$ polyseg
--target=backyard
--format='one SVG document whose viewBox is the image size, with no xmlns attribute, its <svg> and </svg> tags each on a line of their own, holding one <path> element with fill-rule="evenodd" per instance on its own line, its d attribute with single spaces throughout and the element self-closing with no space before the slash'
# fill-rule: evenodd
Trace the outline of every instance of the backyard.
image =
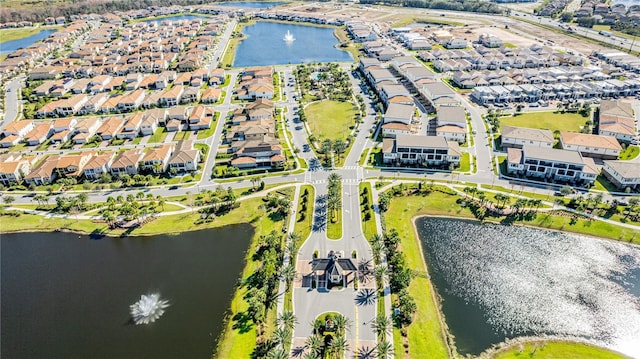
<svg viewBox="0 0 640 359">
<path fill-rule="evenodd" d="M 322 139 L 328 138 L 333 141 L 337 139 L 345 140 L 351 131 L 350 127 L 354 125 L 354 116 L 356 112 L 351 102 L 342 102 L 331 100 L 326 100 L 310 104 L 305 108 L 305 112 L 309 126 L 313 134 Z"/>
<path fill-rule="evenodd" d="M 569 131 L 578 132 L 588 119 L 587 117 L 584 117 L 577 113 L 535 112 L 528 113 L 524 113 L 511 117 L 500 117 L 500 126 L 509 126 L 524 127 L 540 129 L 547 129 L 553 131 Z"/>
</svg>

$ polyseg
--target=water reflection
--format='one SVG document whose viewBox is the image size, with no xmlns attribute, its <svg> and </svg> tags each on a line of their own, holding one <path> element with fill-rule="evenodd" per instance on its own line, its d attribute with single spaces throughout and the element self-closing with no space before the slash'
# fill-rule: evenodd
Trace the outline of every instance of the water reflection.
<svg viewBox="0 0 640 359">
<path fill-rule="evenodd" d="M 640 299 L 639 294 L 640 248 L 626 244 L 531 228 L 484 225 L 468 221 L 434 218 L 422 218 L 417 221 L 419 231 L 432 279 L 443 299 L 443 310 L 448 324 L 455 337 L 459 352 L 476 354 L 508 337 L 549 334 L 582 338 L 633 356 L 640 356 Z"/>
</svg>

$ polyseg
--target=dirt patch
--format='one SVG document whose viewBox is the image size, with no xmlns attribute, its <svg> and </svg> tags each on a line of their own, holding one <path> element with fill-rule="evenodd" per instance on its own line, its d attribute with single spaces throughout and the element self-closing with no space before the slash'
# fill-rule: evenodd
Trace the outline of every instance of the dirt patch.
<svg viewBox="0 0 640 359">
<path fill-rule="evenodd" d="M 477 41 L 480 34 L 488 34 L 493 35 L 501 39 L 505 43 L 511 44 L 520 47 L 527 47 L 539 42 L 530 38 L 524 37 L 499 27 L 490 26 L 483 26 L 479 27 L 468 27 L 463 29 L 457 28 L 451 32 L 457 37 L 461 37 L 465 38 L 469 41 Z"/>
</svg>

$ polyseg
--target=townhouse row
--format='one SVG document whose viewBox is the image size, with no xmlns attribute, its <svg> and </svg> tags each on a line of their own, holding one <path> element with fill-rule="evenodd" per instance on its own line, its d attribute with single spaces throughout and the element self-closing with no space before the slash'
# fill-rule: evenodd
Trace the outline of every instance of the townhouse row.
<svg viewBox="0 0 640 359">
<path fill-rule="evenodd" d="M 201 160 L 201 152 L 194 148 L 194 141 L 181 141 L 176 144 L 168 144 L 142 149 L 136 148 L 126 149 L 119 152 L 108 151 L 104 152 L 88 151 L 79 154 L 51 155 L 42 158 L 17 154 L 8 154 L 0 155 L 0 183 L 7 185 L 22 183 L 29 185 L 44 185 L 53 183 L 60 178 L 67 178 L 84 179 L 91 181 L 98 179 L 106 173 L 116 177 L 124 175 L 135 175 L 141 173 L 153 173 L 158 174 L 168 172 L 175 173 L 196 171 Z"/>
<path fill-rule="evenodd" d="M 136 111 L 141 108 L 164 107 L 164 108 L 176 106 L 182 104 L 197 103 L 210 104 L 218 102 L 222 95 L 222 90 L 217 87 L 202 88 L 198 85 L 205 81 L 215 85 L 224 82 L 224 71 L 215 71 L 217 75 L 204 75 L 199 70 L 192 73 L 181 73 L 172 80 L 171 73 L 160 79 L 154 75 L 149 75 L 144 78 L 137 76 L 117 77 L 111 79 L 107 76 L 100 76 L 88 82 L 82 81 L 95 90 L 99 88 L 106 91 L 119 84 L 118 88 L 134 89 L 120 94 L 110 95 L 106 92 L 100 92 L 92 95 L 80 92 L 84 86 L 69 85 L 66 90 L 64 81 L 56 81 L 45 83 L 34 90 L 37 96 L 48 93 L 54 96 L 63 92 L 69 97 L 50 102 L 37 109 L 34 115 L 39 118 L 64 117 L 78 115 L 119 113 Z M 166 79 L 172 82 L 166 86 Z M 149 90 L 152 86 L 156 90 Z"/>
<path fill-rule="evenodd" d="M 169 109 L 155 109 L 143 112 L 137 112 L 126 117 L 110 117 L 65 118 L 41 121 L 23 120 L 14 122 L 6 126 L 1 135 L 0 142 L 0 147 L 6 148 L 14 146 L 22 142 L 29 146 L 36 146 L 49 140 L 53 143 L 64 143 L 69 141 L 77 145 L 91 142 L 97 135 L 101 141 L 109 141 L 113 139 L 133 139 L 140 136 L 149 136 L 155 133 L 159 127 L 164 127 L 168 133 L 184 130 L 201 130 L 210 128 L 214 118 L 214 109 L 200 105 L 192 108 L 182 106 Z"/>
<path fill-rule="evenodd" d="M 529 103 L 541 101 L 563 101 L 567 100 L 572 101 L 583 99 L 603 98 L 606 99 L 640 95 L 640 80 L 615 80 L 587 82 L 576 82 L 549 84 L 540 84 L 483 86 L 475 87 L 472 91 L 471 96 L 474 100 L 483 105 L 491 105 L 501 103 Z"/>
</svg>

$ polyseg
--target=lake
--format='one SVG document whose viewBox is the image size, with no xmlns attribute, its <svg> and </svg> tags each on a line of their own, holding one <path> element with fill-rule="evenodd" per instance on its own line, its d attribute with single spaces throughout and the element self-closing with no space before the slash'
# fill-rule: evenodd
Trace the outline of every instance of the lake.
<svg viewBox="0 0 640 359">
<path fill-rule="evenodd" d="M 223 319 L 244 264 L 244 256 L 254 229 L 249 225 L 234 225 L 222 228 L 186 233 L 174 236 L 164 235 L 149 237 L 88 239 L 88 237 L 65 233 L 31 233 L 2 235 L 0 240 L 1 252 L 1 335 L 0 358 L 210 358 L 216 342 L 223 328 Z M 129 306 L 148 293 L 158 293 L 171 304 L 156 322 L 146 325 L 133 325 L 130 321 Z"/>
<path fill-rule="evenodd" d="M 225 7 L 250 8 L 255 9 L 266 9 L 278 6 L 287 3 L 285 2 L 238 2 L 232 1 L 234 2 L 227 2 L 211 3 L 210 5 L 220 6 Z"/>
<path fill-rule="evenodd" d="M 517 226 L 504 226 L 452 219 L 421 217 L 416 223 L 432 282 L 442 298 L 442 311 L 460 353 L 477 355 L 495 343 L 519 336 L 548 334 L 581 339 L 622 352 L 633 357 L 640 357 L 640 254 L 640 247 L 582 236 Z"/>
<path fill-rule="evenodd" d="M 334 28 L 312 26 L 286 23 L 259 21 L 253 25 L 244 27 L 243 32 L 247 37 L 237 46 L 233 67 L 242 67 L 306 63 L 313 62 L 350 62 L 354 61 L 349 53 L 336 48 L 338 41 L 334 35 Z M 295 37 L 295 41 L 285 41 L 284 38 L 288 31 Z"/>
<path fill-rule="evenodd" d="M 52 29 L 46 29 L 27 37 L 20 39 L 4 42 L 0 43 L 0 53 L 2 54 L 11 53 L 19 49 L 28 47 L 36 42 L 47 38 L 51 34 L 56 32 L 58 30 Z"/>
</svg>

